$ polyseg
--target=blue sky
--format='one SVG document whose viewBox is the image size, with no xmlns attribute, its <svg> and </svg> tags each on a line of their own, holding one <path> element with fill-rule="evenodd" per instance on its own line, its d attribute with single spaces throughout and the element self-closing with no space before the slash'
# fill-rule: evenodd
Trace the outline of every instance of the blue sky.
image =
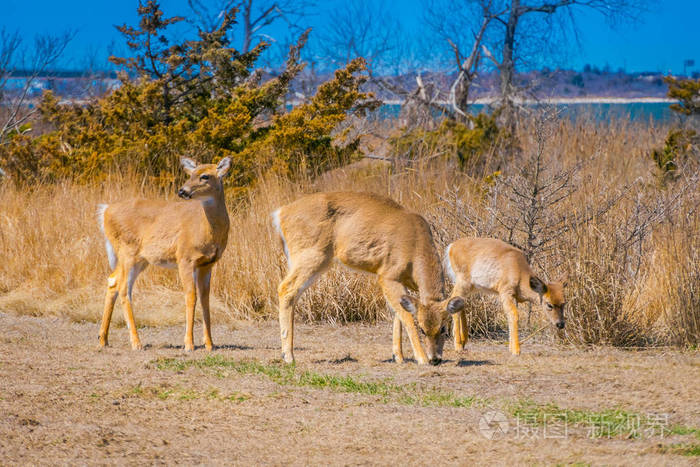
<svg viewBox="0 0 700 467">
<path fill-rule="evenodd" d="M 570 53 L 565 54 L 555 65 L 565 68 L 581 69 L 586 63 L 602 68 L 607 64 L 614 70 L 623 67 L 629 71 L 653 71 L 682 73 L 684 59 L 695 59 L 696 65 L 691 69 L 700 70 L 700 42 L 698 26 L 700 15 L 700 0 L 651 0 L 647 11 L 638 23 L 620 25 L 613 29 L 598 13 L 580 11 L 578 17 L 580 48 L 574 45 Z M 36 0 L 2 0 L 2 13 L 0 27 L 10 31 L 18 31 L 29 42 L 37 33 L 59 33 L 67 29 L 76 30 L 77 34 L 60 65 L 66 68 L 80 68 L 93 56 L 98 63 L 104 62 L 111 43 L 116 52 L 124 52 L 123 42 L 113 25 L 126 23 L 135 24 L 137 20 L 136 9 L 137 1 L 66 0 L 62 1 Z M 404 29 L 417 35 L 421 35 L 422 21 L 421 10 L 424 3 L 420 0 L 375 0 L 386 2 Z M 343 5 L 343 0 L 321 1 L 308 21 L 317 31 L 324 26 L 330 11 Z M 160 4 L 167 15 L 187 13 L 187 0 L 164 0 Z"/>
</svg>

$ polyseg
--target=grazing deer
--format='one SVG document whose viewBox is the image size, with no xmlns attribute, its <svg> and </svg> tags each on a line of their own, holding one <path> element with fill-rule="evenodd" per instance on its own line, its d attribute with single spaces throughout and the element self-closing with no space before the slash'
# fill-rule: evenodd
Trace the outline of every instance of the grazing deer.
<svg viewBox="0 0 700 467">
<path fill-rule="evenodd" d="M 307 195 L 273 212 L 273 221 L 280 235 L 289 265 L 288 273 L 279 286 L 279 315 L 283 360 L 289 363 L 293 362 L 293 316 L 295 303 L 301 295 L 331 264 L 334 258 L 350 268 L 377 275 L 386 300 L 395 313 L 393 328 L 393 354 L 396 361 L 403 362 L 401 324 L 406 329 L 416 360 L 421 364 L 439 364 L 445 335 L 445 322 L 450 314 L 463 310 L 464 302 L 460 297 L 444 300 L 444 278 L 439 256 L 435 248 L 428 223 L 419 215 L 408 211 L 390 199 L 373 194 L 344 192 L 332 192 Z M 414 320 L 414 315 L 426 337 L 428 354 L 423 350 Z M 407 295 L 407 289 L 418 291 L 420 298 L 418 302 Z"/>
<path fill-rule="evenodd" d="M 107 279 L 108 284 L 99 338 L 100 346 L 108 346 L 108 334 L 111 317 L 117 295 L 121 298 L 126 323 L 130 333 L 131 345 L 134 350 L 142 348 L 134 320 L 132 306 L 132 288 L 139 274 L 150 264 L 163 267 L 177 268 L 185 294 L 186 308 L 186 330 L 184 342 L 186 351 L 194 350 L 193 331 L 196 297 L 198 292 L 202 309 L 204 342 L 208 351 L 212 349 L 209 308 L 209 296 L 211 273 L 214 263 L 219 260 L 226 247 L 229 228 L 229 219 L 225 205 L 223 178 L 228 172 L 231 162 L 229 158 L 224 158 L 218 165 L 210 164 L 197 165 L 193 160 L 182 157 L 181 163 L 189 178 L 179 190 L 177 195 L 190 201 L 181 202 L 135 199 L 107 205 L 100 205 L 98 210 L 100 226 L 106 237 L 106 247 L 112 272 Z"/>
<path fill-rule="evenodd" d="M 528 264 L 522 251 L 500 240 L 489 238 L 462 238 L 449 245 L 445 257 L 446 269 L 454 283 L 453 296 L 464 296 L 475 289 L 484 292 L 498 294 L 504 310 L 508 318 L 509 332 L 509 351 L 515 355 L 520 355 L 520 346 L 518 336 L 518 316 L 517 303 L 526 302 L 535 303 L 539 301 L 552 322 L 561 330 L 565 325 L 563 310 L 565 305 L 564 288 L 567 283 L 566 279 L 556 282 L 546 284 L 536 277 Z M 468 330 L 466 323 L 465 312 L 453 316 L 454 343 L 457 351 L 463 349 L 467 339 Z"/>
</svg>

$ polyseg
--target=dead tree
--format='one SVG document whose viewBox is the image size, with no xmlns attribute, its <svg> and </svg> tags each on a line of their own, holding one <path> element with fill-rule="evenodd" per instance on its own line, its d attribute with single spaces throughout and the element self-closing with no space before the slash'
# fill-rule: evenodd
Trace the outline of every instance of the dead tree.
<svg viewBox="0 0 700 467">
<path fill-rule="evenodd" d="M 468 110 L 471 87 L 480 67 L 482 56 L 482 44 L 492 21 L 502 15 L 504 10 L 495 4 L 495 0 L 481 0 L 471 1 L 456 5 L 452 2 L 442 2 L 435 0 L 430 2 L 425 13 L 425 21 L 432 32 L 440 42 L 449 46 L 454 54 L 457 71 L 457 75 L 450 88 L 448 101 L 455 117 L 463 122 L 469 122 L 468 115 Z M 449 20 L 446 21 L 446 11 L 450 11 Z"/>
<path fill-rule="evenodd" d="M 74 32 L 67 32 L 61 35 L 42 35 L 35 37 L 33 50 L 26 53 L 23 57 L 22 40 L 18 33 L 9 33 L 4 28 L 0 32 L 0 145 L 5 144 L 9 134 L 29 131 L 24 126 L 35 112 L 37 107 L 32 109 L 28 104 L 31 97 L 31 92 L 40 76 L 46 74 L 50 67 L 56 63 L 74 36 Z M 15 74 L 23 80 L 21 87 L 10 92 L 7 88 L 8 81 Z"/>
<path fill-rule="evenodd" d="M 343 66 L 355 58 L 362 57 L 366 60 L 370 75 L 376 75 L 394 67 L 398 61 L 397 53 L 399 49 L 401 32 L 399 24 L 383 3 L 366 0 L 360 0 L 345 3 L 329 13 L 328 22 L 319 32 L 319 43 L 322 56 L 329 60 L 336 66 Z"/>
<path fill-rule="evenodd" d="M 411 92 L 406 92 L 403 88 L 391 87 L 394 93 L 403 96 L 403 101 L 399 115 L 399 124 L 405 128 L 419 127 L 427 129 L 434 129 L 436 122 L 433 113 L 444 113 L 444 107 L 439 104 L 440 91 L 431 83 L 425 84 L 420 73 L 416 77 L 416 88 Z M 387 88 L 391 86 L 387 80 L 380 80 L 379 82 L 383 87 Z"/>
<path fill-rule="evenodd" d="M 10 33 L 4 28 L 0 30 L 0 102 L 3 96 L 3 91 L 12 72 L 13 67 L 16 55 L 18 54 L 21 43 L 21 39 L 18 32 Z"/>
<path fill-rule="evenodd" d="M 485 54 L 494 64 L 499 71 L 500 79 L 500 97 L 503 117 L 506 128 L 513 132 L 515 125 L 515 104 L 514 99 L 517 93 L 515 82 L 516 61 L 521 57 L 518 47 L 523 41 L 518 39 L 520 27 L 524 19 L 536 15 L 544 15 L 543 19 L 538 19 L 537 23 L 545 32 L 555 24 L 550 19 L 557 13 L 569 13 L 561 17 L 570 19 L 568 27 L 575 30 L 576 26 L 574 20 L 576 10 L 586 8 L 598 12 L 613 22 L 623 19 L 634 19 L 644 6 L 647 0 L 501 0 L 500 5 L 500 12 L 494 17 L 495 23 L 499 23 L 502 29 L 499 33 L 500 51 L 501 58 L 497 59 L 493 53 L 484 47 Z M 538 35 L 530 34 L 530 38 Z M 561 24 L 564 28 L 568 26 Z"/>
<path fill-rule="evenodd" d="M 316 2 L 312 0 L 219 0 L 211 2 L 204 0 L 187 0 L 190 8 L 198 19 L 199 27 L 203 30 L 207 31 L 215 29 L 221 22 L 225 14 L 234 9 L 238 11 L 236 19 L 242 29 L 242 39 L 241 52 L 245 54 L 250 51 L 256 38 L 264 39 L 267 43 L 276 41 L 271 35 L 269 27 L 276 23 L 285 22 L 293 35 L 298 36 L 306 27 L 301 24 L 302 18 L 306 17 L 310 8 L 314 6 Z"/>
<path fill-rule="evenodd" d="M 416 74 L 415 81 L 416 87 L 411 90 L 411 84 L 404 81 L 400 73 L 417 68 L 408 57 L 412 53 L 407 48 L 407 43 L 400 25 L 385 4 L 368 0 L 360 0 L 355 2 L 348 2 L 331 12 L 328 23 L 320 32 L 320 50 L 322 58 L 336 66 L 342 66 L 358 56 L 366 59 L 371 84 L 394 96 L 402 101 L 399 119 L 402 125 L 407 127 L 420 126 L 431 126 L 434 122 L 433 112 L 444 112 L 439 103 L 440 91 L 430 83 L 425 83 L 420 73 Z M 397 76 L 386 76 L 390 73 Z"/>
</svg>

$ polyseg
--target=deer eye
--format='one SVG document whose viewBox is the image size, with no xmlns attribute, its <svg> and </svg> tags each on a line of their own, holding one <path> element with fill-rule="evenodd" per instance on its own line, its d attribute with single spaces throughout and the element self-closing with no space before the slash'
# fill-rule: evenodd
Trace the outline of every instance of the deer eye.
<svg viewBox="0 0 700 467">
<path fill-rule="evenodd" d="M 547 303 L 547 308 L 551 310 L 552 308 L 553 310 L 553 305 L 549 303 Z"/>
<path fill-rule="evenodd" d="M 200 176 L 200 180 L 207 180 L 211 177 L 207 174 L 204 174 Z"/>
</svg>

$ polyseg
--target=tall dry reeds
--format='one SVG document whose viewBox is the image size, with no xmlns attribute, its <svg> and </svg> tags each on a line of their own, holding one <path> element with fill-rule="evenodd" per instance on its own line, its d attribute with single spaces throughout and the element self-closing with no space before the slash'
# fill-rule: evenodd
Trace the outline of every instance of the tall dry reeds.
<svg viewBox="0 0 700 467">
<path fill-rule="evenodd" d="M 543 168 L 554 177 L 573 168 L 566 198 L 544 210 L 544 220 L 564 226 L 547 239 L 547 247 L 533 253 L 532 266 L 543 279 L 550 280 L 569 274 L 566 341 L 581 344 L 637 345 L 654 343 L 697 344 L 700 317 L 700 248 L 697 188 L 687 176 L 665 186 L 659 184 L 649 152 L 663 139 L 667 129 L 643 123 L 564 119 L 551 122 L 542 154 Z M 410 162 L 365 161 L 296 182 L 276 177 L 265 177 L 243 197 L 229 200 L 231 227 L 227 251 L 214 269 L 212 289 L 213 323 L 274 318 L 277 311 L 276 287 L 286 271 L 286 261 L 269 216 L 273 210 L 304 193 L 327 190 L 369 191 L 390 196 L 406 207 L 424 215 L 432 224 L 441 254 L 448 243 L 463 235 L 488 235 L 523 243 L 522 233 L 503 224 L 503 218 L 517 219 L 523 209 L 512 192 L 514 175 L 523 174 L 528 156 L 538 150 L 536 119 L 526 119 L 520 128 L 521 155 L 500 154 L 497 164 L 500 174 L 460 172 L 456 161 L 440 155 L 440 148 L 426 147 L 426 154 L 414 154 Z M 38 315 L 62 315 L 78 320 L 99 321 L 108 266 L 95 216 L 95 204 L 135 196 L 175 198 L 174 189 L 160 191 L 136 176 L 114 177 L 99 186 L 82 186 L 67 182 L 21 190 L 7 183 L 0 191 L 0 311 Z M 297 309 L 300 319 L 309 322 L 385 321 L 390 317 L 382 296 L 371 277 L 335 267 L 306 292 Z M 184 305 L 175 272 L 150 267 L 139 279 L 134 294 L 136 323 L 154 325 L 182 322 Z M 472 332 L 486 334 L 502 328 L 505 319 L 496 303 L 488 297 L 467 297 Z M 531 326 L 546 322 L 535 306 Z M 547 237 L 546 229 L 538 234 Z"/>
</svg>

